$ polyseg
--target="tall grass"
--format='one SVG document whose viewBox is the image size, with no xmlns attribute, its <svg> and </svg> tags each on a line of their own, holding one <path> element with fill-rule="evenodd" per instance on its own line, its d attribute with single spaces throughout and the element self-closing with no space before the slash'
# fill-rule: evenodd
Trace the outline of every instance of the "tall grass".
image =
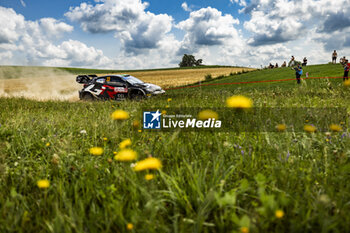
<svg viewBox="0 0 350 233">
<path fill-rule="evenodd" d="M 133 120 L 141 121 L 142 109 L 169 109 L 177 107 L 192 107 L 211 108 L 224 106 L 227 97 L 237 94 L 249 96 L 257 107 L 271 106 L 288 107 L 349 107 L 348 89 L 342 85 L 341 80 L 308 80 L 298 87 L 293 81 L 279 86 L 248 85 L 244 87 L 226 86 L 168 91 L 167 96 L 136 102 L 127 101 L 119 102 L 39 102 L 18 98 L 0 98 L 0 211 L 0 232 L 128 232 L 127 224 L 132 223 L 134 232 L 241 232 L 247 228 L 250 232 L 349 232 L 350 186 L 347 181 L 350 177 L 349 155 L 349 146 L 349 132 L 332 133 L 282 132 L 278 133 L 244 132 L 184 132 L 180 130 L 169 132 L 151 132 L 133 127 Z M 119 162 L 113 159 L 115 151 L 119 151 L 119 143 L 129 137 L 132 142 L 131 148 L 139 153 L 139 160 L 152 156 L 161 159 L 163 167 L 160 171 L 150 171 L 156 178 L 148 181 L 143 176 L 148 172 L 134 172 L 131 162 Z M 123 121 L 114 121 L 109 117 L 115 109 L 122 109 L 130 113 L 130 119 Z M 101 147 L 105 150 L 102 156 L 92 156 L 88 149 L 95 146 Z M 50 180 L 49 189 L 38 189 L 36 182 L 42 179 Z M 253 77 L 269 76 L 267 71 L 255 71 Z M 285 214 L 280 218 L 276 217 L 277 209 Z M 344 130 L 349 125 L 345 118 Z"/>
</svg>

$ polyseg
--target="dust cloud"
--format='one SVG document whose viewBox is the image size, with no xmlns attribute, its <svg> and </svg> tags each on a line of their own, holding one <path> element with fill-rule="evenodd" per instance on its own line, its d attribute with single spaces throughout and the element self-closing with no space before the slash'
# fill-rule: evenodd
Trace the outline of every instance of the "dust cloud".
<svg viewBox="0 0 350 233">
<path fill-rule="evenodd" d="M 20 97 L 42 101 L 50 100 L 73 101 L 79 100 L 78 95 L 78 91 L 83 87 L 75 81 L 76 75 L 54 68 L 30 67 L 0 67 L 0 97 Z"/>
</svg>

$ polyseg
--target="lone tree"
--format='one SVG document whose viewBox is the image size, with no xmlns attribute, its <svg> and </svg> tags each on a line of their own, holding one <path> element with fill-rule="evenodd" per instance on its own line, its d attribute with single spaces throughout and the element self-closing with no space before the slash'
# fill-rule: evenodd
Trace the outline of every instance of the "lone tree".
<svg viewBox="0 0 350 233">
<path fill-rule="evenodd" d="M 203 60 L 201 59 L 196 60 L 194 56 L 192 55 L 184 54 L 182 58 L 182 60 L 179 64 L 180 67 L 186 67 L 201 66 Z"/>
</svg>

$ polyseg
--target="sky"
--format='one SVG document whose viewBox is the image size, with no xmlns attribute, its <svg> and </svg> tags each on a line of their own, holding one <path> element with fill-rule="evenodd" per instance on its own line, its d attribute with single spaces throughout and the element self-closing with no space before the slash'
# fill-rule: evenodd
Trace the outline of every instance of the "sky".
<svg viewBox="0 0 350 233">
<path fill-rule="evenodd" d="M 183 54 L 192 54 L 198 59 L 202 59 L 205 65 L 234 65 L 260 68 L 271 63 L 280 65 L 285 61 L 289 61 L 293 54 L 299 62 L 306 56 L 309 64 L 330 63 L 333 50 L 337 50 L 338 59 L 342 56 L 350 56 L 350 0 L 185 0 L 150 0 L 146 1 L 136 0 L 0 0 L 0 65 L 17 65 L 119 69 L 140 69 L 174 67 L 178 66 Z"/>
</svg>

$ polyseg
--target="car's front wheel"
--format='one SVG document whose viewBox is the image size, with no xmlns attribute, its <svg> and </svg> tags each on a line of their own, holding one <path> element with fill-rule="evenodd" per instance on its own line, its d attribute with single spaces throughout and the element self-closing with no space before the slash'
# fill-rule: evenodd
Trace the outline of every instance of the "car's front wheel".
<svg viewBox="0 0 350 233">
<path fill-rule="evenodd" d="M 130 99 L 135 100 L 139 100 L 145 97 L 144 93 L 142 91 L 138 90 L 133 90 L 130 94 L 130 96 L 129 94 Z"/>
</svg>

